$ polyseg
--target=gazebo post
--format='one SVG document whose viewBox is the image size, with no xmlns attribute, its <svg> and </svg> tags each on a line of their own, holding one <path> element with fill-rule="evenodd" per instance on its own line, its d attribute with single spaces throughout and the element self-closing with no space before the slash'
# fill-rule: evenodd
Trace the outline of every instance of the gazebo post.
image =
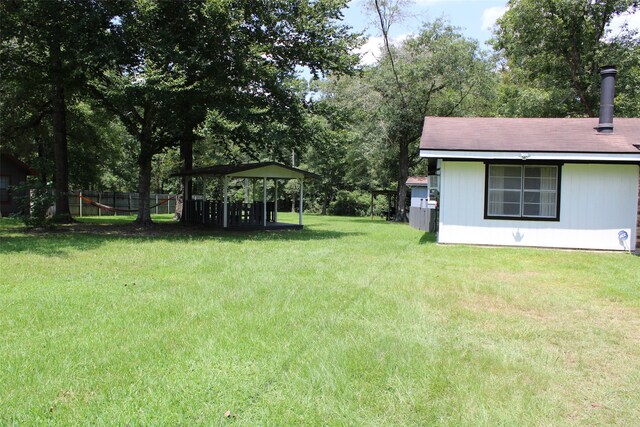
<svg viewBox="0 0 640 427">
<path fill-rule="evenodd" d="M 278 205 L 278 179 L 274 180 L 275 195 L 274 200 L 274 223 L 278 222 L 277 221 Z"/>
<path fill-rule="evenodd" d="M 228 187 L 227 176 L 224 176 L 223 181 L 223 228 L 227 228 L 228 226 L 228 195 L 227 197 Z"/>
<path fill-rule="evenodd" d="M 266 177 L 263 177 L 263 226 L 266 227 L 267 221 L 267 181 Z"/>
<path fill-rule="evenodd" d="M 245 204 L 248 204 L 249 202 L 249 179 L 245 177 L 244 182 L 245 196 L 244 200 Z"/>
<path fill-rule="evenodd" d="M 300 179 L 300 191 L 299 210 L 299 225 L 303 226 L 303 193 L 304 179 L 302 176 Z"/>
</svg>

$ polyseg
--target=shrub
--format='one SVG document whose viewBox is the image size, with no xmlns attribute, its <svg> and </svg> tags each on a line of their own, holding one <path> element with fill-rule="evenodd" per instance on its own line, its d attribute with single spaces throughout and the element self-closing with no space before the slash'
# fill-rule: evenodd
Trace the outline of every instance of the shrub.
<svg viewBox="0 0 640 427">
<path fill-rule="evenodd" d="M 27 226 L 38 227 L 52 227 L 53 221 L 48 212 L 54 201 L 54 196 L 52 184 L 44 184 L 37 180 L 28 180 L 27 182 L 13 187 L 12 191 L 20 207 L 20 211 L 16 216 L 22 220 Z"/>
<path fill-rule="evenodd" d="M 355 190 L 357 191 L 339 191 L 336 196 L 336 198 L 329 206 L 329 213 L 333 215 L 360 216 L 365 216 L 369 213 L 370 205 L 370 196 L 362 192 Z"/>
</svg>

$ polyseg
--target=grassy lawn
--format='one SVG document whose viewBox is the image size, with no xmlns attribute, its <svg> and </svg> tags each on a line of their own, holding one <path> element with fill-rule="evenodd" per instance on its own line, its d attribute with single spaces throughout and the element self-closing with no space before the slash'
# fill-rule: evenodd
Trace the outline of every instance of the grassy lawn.
<svg viewBox="0 0 640 427">
<path fill-rule="evenodd" d="M 205 232 L 164 223 L 141 235 L 127 226 L 101 226 L 106 222 L 124 224 L 128 217 L 84 219 L 84 224 L 52 232 L 28 232 L 5 218 L 0 225 L 0 424 L 37 425 L 400 425 L 633 425 L 640 419 L 640 258 L 627 254 L 435 245 L 432 237 L 404 225 L 375 220 L 308 215 L 304 231 L 236 233 Z"/>
</svg>

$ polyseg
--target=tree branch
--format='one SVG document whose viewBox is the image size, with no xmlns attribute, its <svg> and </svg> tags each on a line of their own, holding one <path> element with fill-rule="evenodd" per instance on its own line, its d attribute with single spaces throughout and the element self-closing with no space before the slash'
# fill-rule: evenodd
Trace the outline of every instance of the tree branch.
<svg viewBox="0 0 640 427">
<path fill-rule="evenodd" d="M 383 36 L 383 40 L 385 48 L 389 57 L 390 62 L 392 70 L 401 99 L 404 108 L 408 107 L 395 65 L 394 59 L 391 51 L 388 36 L 388 31 L 390 26 L 390 22 L 385 20 L 383 14 L 382 8 L 380 5 L 379 0 L 375 0 L 374 4 L 379 18 L 381 31 Z"/>
</svg>

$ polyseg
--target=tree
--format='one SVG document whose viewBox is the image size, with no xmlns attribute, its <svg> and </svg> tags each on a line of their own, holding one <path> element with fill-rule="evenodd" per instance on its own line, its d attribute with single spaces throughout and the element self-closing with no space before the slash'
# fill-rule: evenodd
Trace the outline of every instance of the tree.
<svg viewBox="0 0 640 427">
<path fill-rule="evenodd" d="M 367 72 L 367 78 L 372 89 L 380 98 L 374 120 L 379 126 L 378 135 L 397 153 L 397 184 L 399 209 L 396 215 L 397 222 L 406 220 L 405 206 L 407 189 L 406 184 L 410 169 L 417 161 L 417 144 L 421 133 L 425 115 L 444 115 L 463 114 L 471 107 L 475 114 L 482 114 L 484 106 L 481 100 L 492 92 L 488 89 L 492 81 L 490 63 L 475 41 L 465 38 L 453 27 L 440 20 L 425 25 L 419 34 L 406 40 L 397 48 L 389 42 L 389 28 L 393 24 L 399 4 L 391 1 L 374 0 L 373 5 L 379 20 L 379 27 L 383 36 L 385 52 L 379 63 Z"/>
<path fill-rule="evenodd" d="M 349 129 L 348 123 L 349 117 L 344 117 L 349 113 L 325 100 L 321 100 L 314 105 L 313 113 L 309 115 L 306 125 L 311 139 L 304 156 L 306 164 L 316 173 L 320 176 L 319 182 L 311 184 L 321 195 L 321 214 L 326 215 L 329 204 L 334 198 L 339 190 L 347 188 L 348 184 L 349 169 L 355 167 L 355 163 L 350 162 L 349 154 L 354 152 L 354 143 L 359 142 L 355 133 Z"/>
<path fill-rule="evenodd" d="M 119 65 L 96 85 L 96 91 L 107 106 L 118 115 L 130 133 L 139 141 L 140 149 L 138 153 L 140 206 L 136 221 L 143 225 L 151 223 L 149 208 L 145 204 L 150 186 L 152 158 L 166 148 L 179 145 L 185 168 L 192 166 L 193 142 L 203 137 L 202 130 L 217 133 L 207 140 L 215 142 L 233 140 L 256 152 L 261 147 L 258 142 L 265 141 L 264 130 L 272 134 L 287 128 L 287 134 L 295 134 L 300 115 L 298 98 L 291 80 L 298 66 L 308 66 L 313 74 L 349 70 L 357 60 L 347 52 L 357 43 L 357 36 L 348 34 L 346 27 L 336 24 L 345 1 L 258 1 L 232 2 L 212 0 L 204 2 L 144 1 L 133 2 L 133 9 L 119 18 L 123 39 L 123 54 Z"/>
<path fill-rule="evenodd" d="M 0 3 L 3 36 L 0 45 L 0 60 L 2 64 L 3 94 L 9 94 L 9 99 L 3 99 L 3 113 L 15 108 L 16 113 L 2 120 L 2 138 L 19 138 L 19 134 L 35 127 L 40 127 L 46 116 L 52 121 L 50 129 L 55 163 L 55 201 L 57 218 L 62 221 L 71 221 L 67 195 L 69 187 L 68 130 L 68 106 L 71 99 L 80 92 L 89 77 L 99 71 L 104 64 L 109 40 L 116 30 L 113 21 L 124 2 L 120 1 L 102 2 L 78 0 L 31 0 L 9 1 Z"/>
<path fill-rule="evenodd" d="M 306 133 L 304 92 L 294 77 L 299 67 L 306 67 L 316 77 L 333 73 L 350 73 L 357 62 L 357 56 L 348 53 L 359 44 L 359 35 L 349 33 L 349 28 L 337 22 L 342 18 L 341 10 L 347 3 L 341 0 L 310 1 L 306 0 L 282 1 L 237 3 L 231 10 L 239 15 L 238 26 L 230 29 L 234 43 L 227 43 L 234 48 L 225 56 L 236 58 L 231 71 L 233 87 L 224 82 L 208 92 L 207 116 L 202 137 L 205 142 L 213 143 L 218 150 L 232 147 L 244 149 L 244 158 L 276 160 L 282 161 L 304 141 L 311 137 Z M 193 141 L 197 138 L 193 136 L 181 139 L 181 153 L 185 168 L 192 168 Z M 194 126 L 186 126 L 184 135 L 195 135 Z"/>
<path fill-rule="evenodd" d="M 497 22 L 493 47 L 500 50 L 506 59 L 505 82 L 502 88 L 502 114 L 525 116 L 594 116 L 598 114 L 599 91 L 599 66 L 613 64 L 619 67 L 621 82 L 618 86 L 618 93 L 623 98 L 628 99 L 638 95 L 637 82 L 637 71 L 640 67 L 640 57 L 638 53 L 639 40 L 633 37 L 635 33 L 626 27 L 614 38 L 608 26 L 614 17 L 627 11 L 638 10 L 639 1 L 632 0 L 606 0 L 586 1 L 564 0 L 511 0 L 508 4 L 508 10 Z M 631 103 L 621 103 L 616 112 L 620 115 L 637 115 L 640 111 Z"/>
</svg>

